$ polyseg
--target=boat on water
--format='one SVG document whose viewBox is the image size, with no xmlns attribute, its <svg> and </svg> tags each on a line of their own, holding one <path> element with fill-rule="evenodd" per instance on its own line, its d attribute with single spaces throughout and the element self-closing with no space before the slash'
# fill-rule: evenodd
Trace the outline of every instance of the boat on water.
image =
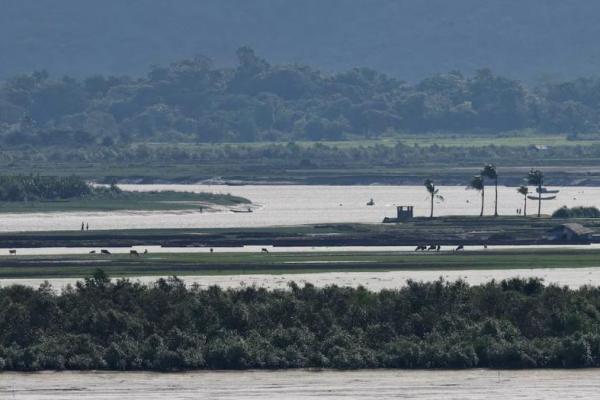
<svg viewBox="0 0 600 400">
<path fill-rule="evenodd" d="M 553 200 L 558 196 L 555 196 L 541 197 L 541 195 L 536 196 L 532 195 L 528 195 L 527 198 L 531 200 L 537 200 L 535 201 L 542 200 Z"/>
<path fill-rule="evenodd" d="M 371 198 L 369 202 L 366 203 L 367 206 L 374 206 L 375 204 L 374 200 Z"/>
<path fill-rule="evenodd" d="M 545 188 L 541 188 L 541 191 L 540 188 L 536 188 L 536 192 L 540 194 L 554 194 L 559 193 L 559 190 L 552 190 Z"/>
<path fill-rule="evenodd" d="M 236 213 L 251 213 L 254 211 L 250 208 L 246 208 L 248 209 L 231 209 L 231 212 Z"/>
</svg>

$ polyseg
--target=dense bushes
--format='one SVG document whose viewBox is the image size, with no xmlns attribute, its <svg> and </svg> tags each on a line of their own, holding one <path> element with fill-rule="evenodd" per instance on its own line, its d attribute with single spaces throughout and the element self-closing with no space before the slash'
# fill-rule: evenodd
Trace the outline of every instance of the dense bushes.
<svg viewBox="0 0 600 400">
<path fill-rule="evenodd" d="M 316 169 L 321 168 L 360 168 L 365 170 L 375 167 L 389 168 L 439 165 L 442 171 L 446 165 L 472 165 L 477 167 L 485 163 L 494 163 L 498 165 L 513 165 L 527 159 L 531 166 L 541 163 L 556 165 L 593 164 L 600 156 L 600 144 L 581 146 L 556 146 L 540 151 L 532 147 L 520 147 L 491 145 L 478 147 L 462 146 L 428 146 L 408 145 L 401 142 L 389 145 L 373 144 L 340 145 L 319 143 L 309 144 L 291 142 L 287 143 L 254 145 L 250 144 L 216 144 L 188 145 L 166 144 L 157 145 L 135 144 L 112 148 L 31 149 L 0 151 L 0 165 L 5 165 L 9 168 L 15 165 L 38 165 L 46 163 L 60 167 L 94 163 L 102 167 L 107 163 L 128 167 L 133 161 L 146 167 L 152 176 L 158 176 L 164 163 L 176 163 L 180 165 L 203 165 L 196 171 L 212 177 L 225 174 L 224 168 L 239 166 L 244 171 L 259 175 L 267 171 L 280 173 L 282 168 Z"/>
<path fill-rule="evenodd" d="M 53 79 L 44 71 L 13 77 L 0 85 L 0 140 L 11 146 L 33 145 L 40 147 L 113 147 L 132 142 L 240 142 L 371 138 L 403 132 L 420 133 L 432 132 L 489 133 L 528 129 L 546 132 L 568 132 L 573 139 L 579 133 L 597 132 L 600 127 L 599 105 L 596 94 L 600 87 L 599 79 L 578 79 L 572 82 L 550 83 L 540 88 L 527 88 L 518 81 L 498 76 L 486 69 L 478 71 L 472 76 L 464 76 L 458 72 L 435 76 L 413 85 L 363 67 L 330 75 L 303 65 L 272 65 L 255 54 L 252 49 L 245 47 L 237 51 L 239 63 L 236 68 L 218 68 L 204 57 L 176 62 L 166 67 L 153 67 L 145 78 L 92 76 L 81 81 L 68 77 Z"/>
<path fill-rule="evenodd" d="M 552 215 L 553 218 L 600 218 L 600 210 L 595 207 L 576 207 L 570 208 L 563 206 L 555 211 Z"/>
<path fill-rule="evenodd" d="M 112 282 L 100 271 L 96 275 L 57 295 L 46 284 L 37 289 L 14 285 L 0 289 L 0 370 L 71 369 L 147 369 L 160 370 L 193 369 L 291 368 L 302 367 L 333 368 L 370 368 L 571 367 L 600 366 L 600 288 L 586 287 L 576 290 L 544 285 L 537 280 L 510 280 L 471 287 L 463 282 L 408 283 L 403 289 L 373 293 L 363 288 L 298 286 L 291 283 L 289 290 L 269 290 L 251 287 L 234 290 L 192 287 L 187 289 L 179 279 L 160 280 L 149 287 L 123 280 Z"/>
<path fill-rule="evenodd" d="M 53 200 L 83 197 L 92 193 L 94 190 L 89 184 L 80 178 L 76 177 L 62 177 L 50 176 L 28 175 L 14 175 L 12 176 L 0 176 L 0 201 L 23 201 L 46 200 Z"/>
</svg>

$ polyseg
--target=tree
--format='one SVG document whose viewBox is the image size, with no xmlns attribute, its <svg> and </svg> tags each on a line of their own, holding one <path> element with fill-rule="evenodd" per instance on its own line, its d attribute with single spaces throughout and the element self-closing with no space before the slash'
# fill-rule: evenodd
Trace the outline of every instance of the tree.
<svg viewBox="0 0 600 400">
<path fill-rule="evenodd" d="M 434 199 L 436 198 L 441 200 L 442 201 L 444 200 L 443 196 L 439 195 L 439 190 L 435 185 L 433 181 L 429 179 L 425 179 L 424 185 L 428 192 L 430 196 L 431 205 L 430 206 L 430 218 L 433 218 L 434 206 Z"/>
<path fill-rule="evenodd" d="M 537 216 L 540 218 L 541 214 L 542 189 L 544 178 L 542 171 L 538 170 L 531 169 L 527 176 L 527 182 L 532 185 L 536 186 L 538 188 L 537 192 L 538 196 L 537 195 L 538 201 L 538 211 Z"/>
<path fill-rule="evenodd" d="M 527 186 L 521 185 L 516 191 L 524 196 L 524 202 L 523 215 L 526 216 L 527 214 L 527 195 L 529 194 L 529 190 Z"/>
<path fill-rule="evenodd" d="M 498 216 L 498 180 L 497 170 L 495 166 L 491 164 L 487 164 L 489 165 L 485 165 L 481 173 L 481 177 L 493 180 L 494 181 L 495 189 L 495 201 L 494 216 Z"/>
<path fill-rule="evenodd" d="M 472 189 L 477 190 L 481 192 L 481 208 L 480 217 L 482 217 L 484 212 L 484 191 L 485 193 L 484 187 L 485 189 L 483 177 L 479 175 L 477 175 L 472 178 L 467 187 L 467 189 Z"/>
</svg>

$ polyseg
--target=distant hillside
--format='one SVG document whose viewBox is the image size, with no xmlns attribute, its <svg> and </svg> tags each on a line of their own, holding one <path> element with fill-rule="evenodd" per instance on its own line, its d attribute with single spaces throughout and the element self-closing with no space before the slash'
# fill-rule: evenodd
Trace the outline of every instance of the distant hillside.
<svg viewBox="0 0 600 400">
<path fill-rule="evenodd" d="M 300 64 L 273 64 L 247 46 L 236 50 L 238 61 L 235 68 L 217 67 L 206 56 L 180 60 L 163 67 L 152 67 L 145 77 L 91 75 L 83 79 L 50 76 L 45 70 L 16 75 L 0 83 L 0 143 L 6 146 L 89 146 L 100 143 L 103 147 L 138 142 L 248 142 L 304 140 L 335 140 L 392 137 L 402 133 L 425 134 L 433 132 L 497 134 L 509 131 L 532 131 L 569 134 L 573 138 L 580 133 L 593 134 L 600 132 L 600 79 L 586 78 L 534 86 L 481 69 L 470 75 L 455 72 L 428 77 L 412 85 L 371 69 L 357 68 L 335 73 L 328 73 Z"/>
<path fill-rule="evenodd" d="M 600 70 L 600 47 L 596 44 L 600 33 L 600 2 L 589 0 L 504 0 L 498 1 L 450 0 L 251 0 L 3 0 L 0 5 L 0 78 L 44 68 L 53 74 L 83 76 L 94 73 L 115 74 L 141 74 L 152 64 L 168 64 L 171 60 L 202 54 L 210 55 L 218 65 L 234 65 L 234 50 L 246 44 L 275 63 L 299 62 L 331 71 L 344 70 L 358 66 L 370 67 L 400 79 L 412 81 L 437 73 L 458 70 L 469 72 L 487 66 L 502 75 L 527 80 L 594 75 Z"/>
</svg>

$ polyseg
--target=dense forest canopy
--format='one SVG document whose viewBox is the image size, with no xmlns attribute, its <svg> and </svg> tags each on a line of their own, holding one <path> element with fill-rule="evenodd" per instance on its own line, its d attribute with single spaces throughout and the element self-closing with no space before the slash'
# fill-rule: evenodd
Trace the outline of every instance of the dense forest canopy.
<svg viewBox="0 0 600 400">
<path fill-rule="evenodd" d="M 597 73 L 600 65 L 600 50 L 598 46 L 600 2 L 588 0 L 512 0 L 492 1 L 470 0 L 302 0 L 176 0 L 51 0 L 3 0 L 0 15 L 0 79 L 22 72 L 45 68 L 58 76 L 67 75 L 82 77 L 93 73 L 112 74 L 141 74 L 149 64 L 162 64 L 195 54 L 211 54 L 220 65 L 233 65 L 235 48 L 247 44 L 277 63 L 298 62 L 321 67 L 329 71 L 341 71 L 360 65 L 388 73 L 397 78 L 415 81 L 437 73 L 453 70 L 469 72 L 487 66 L 503 75 L 526 80 L 533 80 L 547 76 L 569 78 Z"/>
<path fill-rule="evenodd" d="M 225 291 L 219 287 L 187 288 L 179 278 L 161 279 L 150 287 L 124 280 L 111 282 L 102 271 L 58 295 L 46 284 L 37 289 L 17 285 L 0 288 L 0 370 L 81 369 L 136 370 L 283 368 L 471 368 L 600 367 L 600 288 L 587 286 L 577 290 L 544 285 L 538 280 L 510 280 L 470 286 L 463 282 L 448 283 L 440 280 L 427 283 L 409 282 L 403 289 L 374 292 L 361 288 L 299 286 L 291 283 L 289 290 L 269 290 L 253 287 Z"/>
<path fill-rule="evenodd" d="M 4 81 L 0 87 L 0 141 L 9 146 L 32 144 L 38 146 L 99 144 L 109 147 L 117 143 L 146 142 L 237 142 L 375 138 L 403 133 L 453 132 L 464 133 L 492 133 L 528 129 L 545 132 L 577 133 L 597 131 L 600 127 L 600 79 L 585 78 L 533 87 L 483 69 L 469 76 L 456 72 L 432 76 L 412 85 L 366 67 L 330 74 L 304 65 L 271 64 L 248 47 L 237 49 L 238 65 L 234 68 L 215 67 L 209 58 L 201 57 L 178 61 L 164 67 L 152 67 L 145 77 L 111 76 L 94 75 L 83 79 L 68 77 L 54 78 L 44 71 L 18 75 Z"/>
<path fill-rule="evenodd" d="M 108 188 L 104 187 L 96 187 L 79 177 L 73 176 L 64 177 L 52 176 L 28 175 L 0 175 L 0 201 L 38 201 L 63 200 L 109 193 L 116 194 L 122 192 L 116 185 L 112 185 Z"/>
</svg>

